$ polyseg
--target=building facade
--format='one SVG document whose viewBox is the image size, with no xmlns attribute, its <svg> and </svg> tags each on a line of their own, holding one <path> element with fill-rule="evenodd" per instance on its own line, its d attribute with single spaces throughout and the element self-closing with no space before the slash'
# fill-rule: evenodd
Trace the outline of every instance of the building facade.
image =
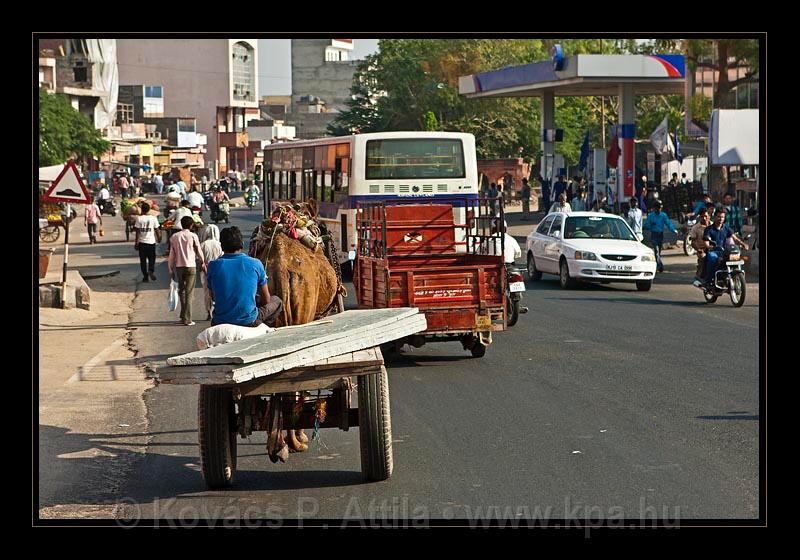
<svg viewBox="0 0 800 560">
<path fill-rule="evenodd" d="M 196 133 L 207 136 L 207 164 L 214 167 L 217 175 L 230 171 L 237 165 L 244 172 L 245 153 L 248 143 L 244 138 L 248 120 L 259 118 L 257 67 L 258 63 L 257 39 L 158 39 L 143 41 L 136 39 L 119 39 L 118 44 L 120 82 L 124 84 L 158 84 L 162 87 L 163 115 L 192 115 L 196 120 Z"/>
</svg>

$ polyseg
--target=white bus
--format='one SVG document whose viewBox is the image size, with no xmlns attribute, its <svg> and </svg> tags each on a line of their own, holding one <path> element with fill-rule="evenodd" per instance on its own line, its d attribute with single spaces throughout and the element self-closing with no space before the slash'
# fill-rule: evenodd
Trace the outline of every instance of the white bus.
<svg viewBox="0 0 800 560">
<path fill-rule="evenodd" d="M 265 185 L 272 204 L 293 200 L 297 202 L 312 198 L 318 201 L 320 216 L 336 242 L 340 263 L 348 262 L 348 252 L 356 249 L 355 215 L 358 202 L 413 198 L 431 201 L 454 196 L 474 198 L 478 197 L 478 179 L 474 135 L 464 133 L 431 132 L 384 132 L 279 143 L 264 146 Z M 463 208 L 456 217 L 463 224 Z"/>
</svg>

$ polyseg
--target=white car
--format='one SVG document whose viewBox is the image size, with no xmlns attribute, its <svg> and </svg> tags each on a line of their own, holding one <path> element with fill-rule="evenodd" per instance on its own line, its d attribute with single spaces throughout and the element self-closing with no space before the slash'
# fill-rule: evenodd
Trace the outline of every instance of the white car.
<svg viewBox="0 0 800 560">
<path fill-rule="evenodd" d="M 547 215 L 528 236 L 526 241 L 527 269 L 530 280 L 539 281 L 543 273 L 559 275 L 561 288 L 571 288 L 578 281 L 610 283 L 615 282 L 635 283 L 639 291 L 649 291 L 656 272 L 656 260 L 652 250 L 640 242 L 626 221 L 620 217 L 612 214 L 593 212 L 574 212 L 570 213 L 554 212 Z"/>
</svg>

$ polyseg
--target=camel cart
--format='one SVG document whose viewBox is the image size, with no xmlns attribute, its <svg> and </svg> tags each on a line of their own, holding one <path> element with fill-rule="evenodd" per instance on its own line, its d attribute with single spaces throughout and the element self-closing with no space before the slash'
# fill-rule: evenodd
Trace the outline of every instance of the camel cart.
<svg viewBox="0 0 800 560">
<path fill-rule="evenodd" d="M 229 487 L 234 481 L 237 459 L 237 436 L 247 437 L 254 431 L 266 431 L 268 435 L 267 449 L 270 460 L 286 462 L 292 441 L 297 446 L 298 430 L 341 429 L 359 428 L 361 468 L 365 481 L 380 481 L 391 477 L 393 466 L 388 377 L 378 345 L 424 330 L 428 324 L 416 308 L 373 310 L 351 310 L 301 326 L 280 328 L 267 334 L 167 359 L 167 366 L 157 368 L 158 380 L 164 384 L 199 384 L 198 407 L 198 432 L 202 473 L 209 488 Z M 354 389 L 357 393 L 357 408 L 351 408 Z M 287 445 L 281 445 L 282 432 L 287 432 Z M 307 440 L 298 444 L 307 446 Z"/>
</svg>

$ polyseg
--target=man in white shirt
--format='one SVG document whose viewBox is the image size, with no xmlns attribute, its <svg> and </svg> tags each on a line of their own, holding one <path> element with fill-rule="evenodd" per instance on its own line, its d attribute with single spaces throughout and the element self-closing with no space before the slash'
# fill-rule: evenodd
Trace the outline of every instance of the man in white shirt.
<svg viewBox="0 0 800 560">
<path fill-rule="evenodd" d="M 135 239 L 134 248 L 139 251 L 140 261 L 140 265 L 143 276 L 143 282 L 147 282 L 150 280 L 156 281 L 154 273 L 156 254 L 157 232 L 160 225 L 157 218 L 149 214 L 150 210 L 150 205 L 144 202 L 141 206 L 141 214 L 136 218 L 134 226 L 136 235 Z"/>
<path fill-rule="evenodd" d="M 189 203 L 190 208 L 197 207 L 202 209 L 204 203 L 204 199 L 202 195 L 198 192 L 196 187 L 192 187 L 192 191 L 188 194 L 187 199 Z"/>
<path fill-rule="evenodd" d="M 639 200 L 635 197 L 630 198 L 630 208 L 627 215 L 627 221 L 639 240 L 639 241 L 643 241 L 643 232 L 642 225 L 643 215 L 641 209 L 638 208 Z"/>
<path fill-rule="evenodd" d="M 549 211 L 550 213 L 555 212 L 562 212 L 571 213 L 572 209 L 570 205 L 566 200 L 567 198 L 566 194 L 563 191 L 559 196 L 559 200 L 552 205 Z"/>
<path fill-rule="evenodd" d="M 103 185 L 97 196 L 97 198 L 98 206 L 102 206 L 102 201 L 106 199 L 110 199 L 110 193 L 108 189 L 105 185 Z"/>
</svg>

